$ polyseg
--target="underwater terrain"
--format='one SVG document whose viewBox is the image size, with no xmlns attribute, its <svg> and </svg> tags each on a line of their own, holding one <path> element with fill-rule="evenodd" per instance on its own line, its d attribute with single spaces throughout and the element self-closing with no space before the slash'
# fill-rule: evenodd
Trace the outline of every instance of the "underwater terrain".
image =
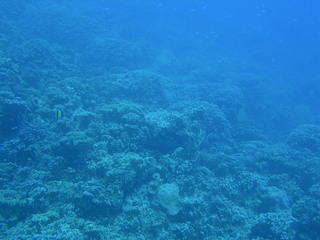
<svg viewBox="0 0 320 240">
<path fill-rule="evenodd" d="M 315 240 L 320 239 L 320 71 L 320 3 L 316 1 L 298 0 L 287 1 L 131 0 L 24 0 L 0 0 L 0 240 L 186 240 Z"/>
</svg>

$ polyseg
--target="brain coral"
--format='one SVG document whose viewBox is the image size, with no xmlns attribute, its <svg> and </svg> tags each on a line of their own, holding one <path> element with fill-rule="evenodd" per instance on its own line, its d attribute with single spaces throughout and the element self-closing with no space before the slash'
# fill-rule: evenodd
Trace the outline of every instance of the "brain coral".
<svg viewBox="0 0 320 240">
<path fill-rule="evenodd" d="M 175 215 L 179 212 L 179 208 L 178 205 L 180 197 L 179 193 L 179 189 L 177 185 L 173 183 L 171 184 L 163 184 L 159 186 L 157 193 L 158 200 L 161 206 L 166 209 L 168 214 L 171 215 Z"/>
</svg>

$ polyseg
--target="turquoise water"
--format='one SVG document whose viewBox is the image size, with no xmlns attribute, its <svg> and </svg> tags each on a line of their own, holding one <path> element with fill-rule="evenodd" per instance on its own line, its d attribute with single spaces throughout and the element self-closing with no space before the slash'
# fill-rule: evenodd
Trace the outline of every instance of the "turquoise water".
<svg viewBox="0 0 320 240">
<path fill-rule="evenodd" d="M 173 1 L 133 0 L 79 1 L 67 0 L 53 1 L 43 0 L 17 1 L 1 0 L 0 5 L 0 240 L 102 240 L 106 239 L 157 240 L 191 239 L 198 240 L 292 240 L 320 239 L 320 16 L 320 3 L 316 1 L 219 1 L 199 0 Z"/>
</svg>

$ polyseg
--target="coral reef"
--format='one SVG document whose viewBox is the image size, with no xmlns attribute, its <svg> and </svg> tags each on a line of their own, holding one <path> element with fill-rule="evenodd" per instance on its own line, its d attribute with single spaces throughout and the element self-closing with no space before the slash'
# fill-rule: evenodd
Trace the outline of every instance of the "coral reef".
<svg viewBox="0 0 320 240">
<path fill-rule="evenodd" d="M 278 73 L 255 60 L 223 51 L 223 40 L 195 37 L 195 32 L 171 26 L 172 17 L 165 14 L 157 20 L 151 17 L 147 21 L 134 14 L 139 1 L 125 2 L 94 1 L 89 4 L 84 1 L 0 1 L 0 240 L 101 240 L 108 239 L 155 240 L 192 239 L 197 240 L 230 239 L 277 240 L 320 239 L 320 128 L 316 120 L 318 112 L 312 107 L 289 102 L 284 96 L 295 95 L 288 87 L 279 88 L 265 80 L 276 79 Z M 163 5 L 156 6 L 161 13 Z"/>
</svg>

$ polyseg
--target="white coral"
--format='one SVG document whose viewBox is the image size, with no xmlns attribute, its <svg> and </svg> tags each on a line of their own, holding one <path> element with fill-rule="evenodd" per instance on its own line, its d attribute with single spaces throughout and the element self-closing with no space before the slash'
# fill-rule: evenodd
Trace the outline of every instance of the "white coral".
<svg viewBox="0 0 320 240">
<path fill-rule="evenodd" d="M 159 186 L 157 193 L 158 200 L 161 206 L 166 209 L 168 214 L 171 215 L 176 215 L 179 211 L 179 205 L 178 207 L 180 197 L 179 192 L 179 188 L 176 184 L 172 183 L 173 184 L 163 184 Z"/>
</svg>

